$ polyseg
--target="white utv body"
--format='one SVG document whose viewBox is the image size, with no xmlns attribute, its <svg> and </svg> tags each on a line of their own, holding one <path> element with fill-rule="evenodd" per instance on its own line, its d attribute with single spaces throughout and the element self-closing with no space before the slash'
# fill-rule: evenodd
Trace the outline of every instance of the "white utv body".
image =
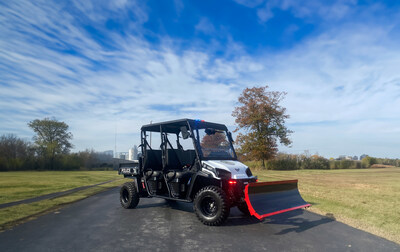
<svg viewBox="0 0 400 252">
<path fill-rule="evenodd" d="M 245 215 L 253 215 L 260 219 L 267 216 L 308 206 L 298 193 L 297 186 L 297 181 L 285 181 L 257 183 L 257 179 L 246 165 L 238 161 L 233 145 L 232 136 L 225 125 L 198 120 L 186 119 L 144 125 L 141 129 L 141 156 L 138 163 L 120 164 L 119 173 L 134 180 L 123 185 L 120 191 L 120 203 L 125 208 L 135 208 L 139 202 L 140 197 L 156 197 L 174 201 L 193 202 L 194 211 L 201 222 L 207 225 L 220 225 L 228 218 L 231 207 L 237 206 Z"/>
</svg>

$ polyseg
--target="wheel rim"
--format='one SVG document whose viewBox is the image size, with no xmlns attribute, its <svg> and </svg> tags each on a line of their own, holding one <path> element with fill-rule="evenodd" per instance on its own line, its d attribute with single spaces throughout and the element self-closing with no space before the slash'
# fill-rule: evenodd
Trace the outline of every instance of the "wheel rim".
<svg viewBox="0 0 400 252">
<path fill-rule="evenodd" d="M 201 201 L 200 208 L 203 214 L 204 215 L 208 217 L 212 217 L 216 215 L 217 214 L 218 208 L 217 204 L 214 198 L 209 196 L 207 197 L 206 197 Z"/>
<path fill-rule="evenodd" d="M 126 203 L 129 201 L 129 193 L 127 189 L 124 189 L 122 193 L 122 200 L 125 204 Z"/>
</svg>

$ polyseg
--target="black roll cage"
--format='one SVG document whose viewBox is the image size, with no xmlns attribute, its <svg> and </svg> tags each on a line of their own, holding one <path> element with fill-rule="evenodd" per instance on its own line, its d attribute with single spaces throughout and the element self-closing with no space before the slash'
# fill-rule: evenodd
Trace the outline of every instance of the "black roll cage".
<svg viewBox="0 0 400 252">
<path fill-rule="evenodd" d="M 216 123 L 206 122 L 201 120 L 185 119 L 150 124 L 142 126 L 141 131 L 141 151 L 144 159 L 146 157 L 147 147 L 151 150 L 153 150 L 147 140 L 146 132 L 155 132 L 160 133 L 161 139 L 161 145 L 160 145 L 162 156 L 162 167 L 164 171 L 166 164 L 167 147 L 169 143 L 171 148 L 174 152 L 176 154 L 175 150 L 170 142 L 168 138 L 168 134 L 176 134 L 177 138 L 177 148 L 183 148 L 180 144 L 179 139 L 180 127 L 185 126 L 187 127 L 190 133 L 190 137 L 192 140 L 197 160 L 201 167 L 201 160 L 237 160 L 237 156 L 233 146 L 231 137 L 230 133 L 225 125 Z M 229 143 L 233 152 L 233 158 L 225 158 L 221 157 L 215 158 L 204 158 L 200 145 L 199 140 L 199 129 L 204 129 L 206 128 L 212 128 L 220 130 L 226 132 L 228 136 Z"/>
</svg>

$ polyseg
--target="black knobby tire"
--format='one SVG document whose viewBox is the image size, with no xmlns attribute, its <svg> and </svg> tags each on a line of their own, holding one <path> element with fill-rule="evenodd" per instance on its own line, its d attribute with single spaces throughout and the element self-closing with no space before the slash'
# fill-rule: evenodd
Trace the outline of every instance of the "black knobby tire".
<svg viewBox="0 0 400 252">
<path fill-rule="evenodd" d="M 138 205 L 140 197 L 133 182 L 127 182 L 121 187 L 120 192 L 120 202 L 122 206 L 123 207 L 127 209 L 131 209 L 136 207 Z"/>
<path fill-rule="evenodd" d="M 222 224 L 226 220 L 229 215 L 230 209 L 226 196 L 224 192 L 221 188 L 214 186 L 207 186 L 198 191 L 194 199 L 194 210 L 198 218 L 203 224 L 211 226 L 217 226 Z"/>
<path fill-rule="evenodd" d="M 250 212 L 246 203 L 242 203 L 237 206 L 237 207 L 244 215 L 249 216 L 250 214 Z"/>
</svg>

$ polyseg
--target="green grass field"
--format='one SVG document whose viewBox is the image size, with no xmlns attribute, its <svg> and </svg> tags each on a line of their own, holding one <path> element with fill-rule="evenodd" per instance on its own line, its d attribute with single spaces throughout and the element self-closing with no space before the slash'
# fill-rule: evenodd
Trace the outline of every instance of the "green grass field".
<svg viewBox="0 0 400 252">
<path fill-rule="evenodd" d="M 16 201 L 39 196 L 51 193 L 63 191 L 78 187 L 91 185 L 107 181 L 121 178 L 116 171 L 28 171 L 24 172 L 0 172 L 0 204 Z"/>
<path fill-rule="evenodd" d="M 337 220 L 366 231 L 399 243 L 400 243 L 400 168 L 396 168 L 370 169 L 328 170 L 302 170 L 286 171 L 256 170 L 252 172 L 259 177 L 260 181 L 268 181 L 294 179 L 298 179 L 300 192 L 305 200 L 313 205 L 309 210 L 327 216 L 333 217 Z"/>
</svg>

